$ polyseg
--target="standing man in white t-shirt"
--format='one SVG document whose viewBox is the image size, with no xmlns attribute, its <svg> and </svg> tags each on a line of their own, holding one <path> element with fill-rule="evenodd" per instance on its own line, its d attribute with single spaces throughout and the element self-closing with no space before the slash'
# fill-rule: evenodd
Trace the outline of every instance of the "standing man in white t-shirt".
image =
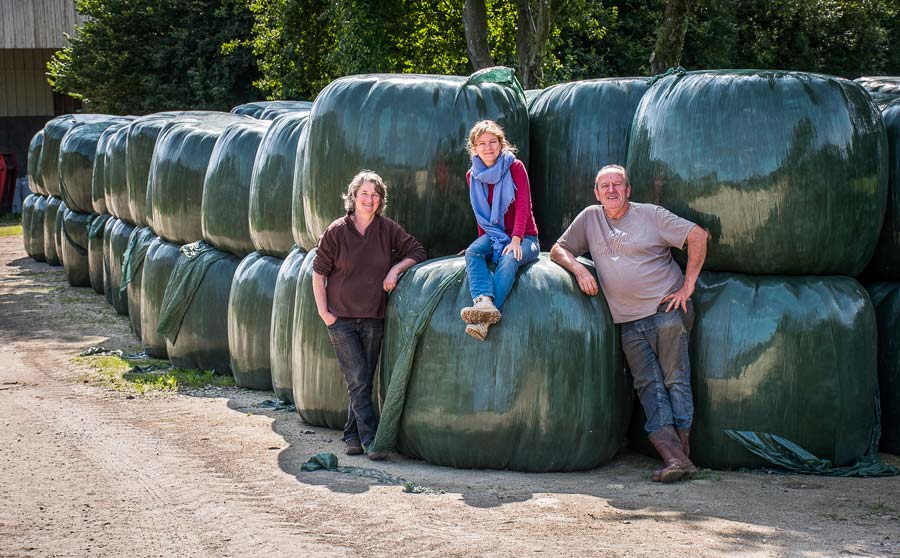
<svg viewBox="0 0 900 558">
<path fill-rule="evenodd" d="M 652 480 L 662 482 L 675 482 L 694 473 L 697 469 L 689 459 L 689 436 L 693 415 L 688 346 L 694 314 L 690 298 L 705 258 L 708 235 L 705 230 L 659 206 L 628 201 L 631 192 L 625 169 L 617 164 L 602 167 L 596 176 L 594 194 L 601 205 L 590 206 L 580 213 L 550 251 L 552 260 L 575 275 L 581 291 L 592 296 L 598 294 L 598 285 L 593 275 L 575 256 L 590 252 L 614 321 L 621 327 L 623 349 L 647 420 L 645 426 L 650 440 L 663 459 L 665 466 L 653 473 Z M 687 264 L 684 274 L 672 258 L 671 248 L 682 249 L 687 246 Z"/>
</svg>

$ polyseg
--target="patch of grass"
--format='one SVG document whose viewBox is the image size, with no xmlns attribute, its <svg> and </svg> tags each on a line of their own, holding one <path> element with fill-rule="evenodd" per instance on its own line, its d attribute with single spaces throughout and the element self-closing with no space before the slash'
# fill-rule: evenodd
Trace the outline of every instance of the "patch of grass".
<svg viewBox="0 0 900 558">
<path fill-rule="evenodd" d="M 152 365 L 167 366 L 169 361 L 152 359 L 130 359 L 112 355 L 95 355 L 86 357 L 75 357 L 75 361 L 87 364 L 94 371 L 81 379 L 86 382 L 121 391 L 131 391 L 141 394 L 152 392 L 174 392 L 184 389 L 211 386 L 225 387 L 235 385 L 234 379 L 229 376 L 217 376 L 211 371 L 174 369 L 146 372 L 130 372 L 136 366 L 146 367 Z"/>
<path fill-rule="evenodd" d="M 690 477 L 690 480 L 704 480 L 718 482 L 722 480 L 721 474 L 714 471 L 710 469 L 700 469 Z"/>
<path fill-rule="evenodd" d="M 0 237 L 22 236 L 22 226 L 19 224 L 7 224 L 4 222 L 0 221 Z"/>
</svg>

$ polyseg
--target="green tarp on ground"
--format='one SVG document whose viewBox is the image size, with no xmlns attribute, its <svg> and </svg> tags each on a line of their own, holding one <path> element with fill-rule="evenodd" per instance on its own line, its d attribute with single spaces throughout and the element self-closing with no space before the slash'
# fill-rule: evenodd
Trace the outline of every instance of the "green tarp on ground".
<svg viewBox="0 0 900 558">
<path fill-rule="evenodd" d="M 122 277 L 122 266 L 130 237 L 135 227 L 119 219 L 112 218 L 107 222 L 104 235 L 103 253 L 104 261 L 104 289 L 108 303 L 113 306 L 117 313 L 124 315 L 128 313 L 128 302 L 127 297 L 121 294 Z"/>
<path fill-rule="evenodd" d="M 294 309 L 291 369 L 294 403 L 299 414 L 307 424 L 342 430 L 346 422 L 349 400 L 346 383 L 342 374 L 325 325 L 318 313 L 312 286 L 313 262 L 316 252 L 313 248 L 304 258 L 297 281 Z"/>
<path fill-rule="evenodd" d="M 157 237 L 152 241 L 147 250 L 142 271 L 141 306 L 141 338 L 143 350 L 150 356 L 156 358 L 168 358 L 165 336 L 158 334 L 157 329 L 162 304 L 169 278 L 180 254 L 180 246 L 165 241 Z"/>
<path fill-rule="evenodd" d="M 62 198 L 69 210 L 87 214 L 94 211 L 92 186 L 95 163 L 95 158 L 102 133 L 112 125 L 126 123 L 127 119 L 105 120 L 107 121 L 76 124 L 64 136 L 59 149 L 59 178 Z"/>
<path fill-rule="evenodd" d="M 759 274 L 857 275 L 865 268 L 874 250 L 884 214 L 887 191 L 887 139 L 879 112 L 860 85 L 840 78 L 786 71 L 721 70 L 671 73 L 655 82 L 642 98 L 633 123 L 627 161 L 633 201 L 656 203 L 706 228 L 711 235 L 704 269 Z"/>
<path fill-rule="evenodd" d="M 390 436 L 397 407 L 391 396 L 397 381 L 406 398 L 396 427 L 396 447 L 401 453 L 436 464 L 464 468 L 505 468 L 524 471 L 564 471 L 590 469 L 610 461 L 624 441 L 632 404 L 630 382 L 625 372 L 618 332 L 602 295 L 591 297 L 582 294 L 573 276 L 544 256 L 520 270 L 498 325 L 491 326 L 486 342 L 479 342 L 468 336 L 459 315 L 460 309 L 472 304 L 461 256 L 426 262 L 409 270 L 389 298 L 381 370 L 386 394 L 376 447 Z M 439 285 L 459 274 L 443 294 L 430 317 L 425 310 L 439 293 Z M 420 338 L 410 347 L 408 342 L 419 320 L 425 321 Z M 400 366 L 408 358 L 412 368 Z"/>
<path fill-rule="evenodd" d="M 57 247 L 56 234 L 57 229 L 56 224 L 60 206 L 62 205 L 62 200 L 57 197 L 49 197 L 47 201 L 43 223 L 43 251 L 45 256 L 45 260 L 49 265 L 60 266 L 61 262 Z"/>
<path fill-rule="evenodd" d="M 29 144 L 27 164 L 28 182 L 29 188 L 33 193 L 44 196 L 48 195 L 47 190 L 43 187 L 40 162 L 43 145 L 44 135 L 43 128 L 34 134 Z"/>
<path fill-rule="evenodd" d="M 245 119 L 226 126 L 218 138 L 211 153 L 203 185 L 201 212 L 201 226 L 204 240 L 216 248 L 242 258 L 254 250 L 249 227 L 249 209 L 252 172 L 261 141 L 272 122 L 249 119 Z"/>
<path fill-rule="evenodd" d="M 30 234 L 32 250 L 32 257 L 37 261 L 42 262 L 46 261 L 44 241 L 44 222 L 46 218 L 48 201 L 47 196 L 35 196 L 33 214 L 30 223 Z"/>
<path fill-rule="evenodd" d="M 119 220 L 133 226 L 134 222 L 128 202 L 127 189 L 127 126 L 118 126 L 105 142 L 105 149 L 103 181 L 106 207 L 108 212 Z"/>
<path fill-rule="evenodd" d="M 61 257 L 67 281 L 72 287 L 91 287 L 89 268 L 88 253 L 88 222 L 90 215 L 86 213 L 79 213 L 66 209 L 63 214 Z"/>
<path fill-rule="evenodd" d="M 529 102 L 530 150 L 528 174 L 530 178 L 534 213 L 543 248 L 549 249 L 584 208 L 597 202 L 593 192 L 594 177 L 603 165 L 614 164 L 624 165 L 626 161 L 628 136 L 635 111 L 642 96 L 648 87 L 649 78 L 607 78 L 555 85 L 541 91 Z"/>
<path fill-rule="evenodd" d="M 243 259 L 234 274 L 228 304 L 227 323 L 231 370 L 238 386 L 252 389 L 265 390 L 273 390 L 270 351 L 270 336 L 275 286 L 282 260 L 277 258 L 252 252 Z"/>
<path fill-rule="evenodd" d="M 253 168 L 250 190 L 249 219 L 250 235 L 254 248 L 261 253 L 285 258 L 294 243 L 292 232 L 292 207 L 293 184 L 299 142 L 308 121 L 308 113 L 291 113 L 275 119 L 261 142 Z"/>
<path fill-rule="evenodd" d="M 283 261 L 279 269 L 275 284 L 273 299 L 270 339 L 271 383 L 277 398 L 294 404 L 292 377 L 293 324 L 297 283 L 306 252 L 295 246 Z"/>
<path fill-rule="evenodd" d="M 56 117 L 48 121 L 43 128 L 44 134 L 39 167 L 40 165 L 41 182 L 48 194 L 60 198 L 62 197 L 59 178 L 59 164 L 60 146 L 65 135 L 68 131 L 78 124 L 107 121 L 118 117 L 99 114 L 69 114 Z"/>
<path fill-rule="evenodd" d="M 147 250 L 152 242 L 157 238 L 149 227 L 135 228 L 129 238 L 129 243 L 123 256 L 122 275 L 120 290 L 120 296 L 124 297 L 127 301 L 129 321 L 133 332 L 138 338 L 142 338 L 142 323 L 141 312 L 143 267 Z"/>
<path fill-rule="evenodd" d="M 523 93 L 511 69 L 490 69 L 469 77 L 410 75 L 358 75 L 336 79 L 318 94 L 309 118 L 307 144 L 300 154 L 295 185 L 292 224 L 294 239 L 298 246 L 313 247 L 329 223 L 345 213 L 341 197 L 352 177 L 362 169 L 373 169 L 389 184 L 385 215 L 395 220 L 420 241 L 432 256 L 451 254 L 465 248 L 475 236 L 476 226 L 470 203 L 465 175 L 471 164 L 466 145 L 468 131 L 478 120 L 491 119 L 499 121 L 511 142 L 518 146 L 520 159 L 528 159 L 528 117 Z"/>
<path fill-rule="evenodd" d="M 888 279 L 900 279 L 900 102 L 892 104 L 882 111 L 882 116 L 887 133 L 888 141 L 889 188 L 884 222 L 876 249 L 869 270 L 875 276 Z"/>
<path fill-rule="evenodd" d="M 881 409 L 881 433 L 880 450 L 900 456 L 900 338 L 897 333 L 900 329 L 900 282 L 878 282 L 866 286 L 875 308 L 878 327 L 878 375 Z"/>
<path fill-rule="evenodd" d="M 107 222 L 111 217 L 107 214 L 92 214 L 88 226 L 87 244 L 88 248 L 88 261 L 90 284 L 94 291 L 100 294 L 105 294 L 104 277 L 104 233 Z"/>
</svg>

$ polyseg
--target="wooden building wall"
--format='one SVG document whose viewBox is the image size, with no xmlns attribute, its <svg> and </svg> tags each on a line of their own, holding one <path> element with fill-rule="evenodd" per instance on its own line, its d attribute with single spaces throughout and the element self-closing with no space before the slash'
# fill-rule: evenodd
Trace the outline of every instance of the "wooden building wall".
<svg viewBox="0 0 900 558">
<path fill-rule="evenodd" d="M 86 18 L 76 13 L 74 0 L 1 0 L 0 5 L 0 49 L 58 49 L 66 46 L 64 33 L 72 34 L 77 26 L 82 24 Z"/>
</svg>

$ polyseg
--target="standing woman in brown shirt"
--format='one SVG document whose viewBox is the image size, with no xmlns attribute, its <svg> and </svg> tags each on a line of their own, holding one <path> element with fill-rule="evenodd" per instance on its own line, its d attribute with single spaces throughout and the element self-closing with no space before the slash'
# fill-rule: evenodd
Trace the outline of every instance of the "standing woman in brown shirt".
<svg viewBox="0 0 900 558">
<path fill-rule="evenodd" d="M 375 437 L 378 422 L 372 401 L 373 380 L 382 343 L 387 295 L 396 285 L 400 274 L 427 257 L 422 245 L 398 224 L 382 214 L 386 205 L 386 186 L 378 174 L 364 169 L 353 178 L 343 198 L 347 215 L 332 222 L 319 241 L 313 265 L 313 289 L 319 315 L 325 323 L 343 375 L 347 383 L 350 403 L 343 437 L 348 455 L 358 455 L 366 451 L 370 460 L 380 460 L 386 458 L 386 452 L 367 451 Z"/>
</svg>

